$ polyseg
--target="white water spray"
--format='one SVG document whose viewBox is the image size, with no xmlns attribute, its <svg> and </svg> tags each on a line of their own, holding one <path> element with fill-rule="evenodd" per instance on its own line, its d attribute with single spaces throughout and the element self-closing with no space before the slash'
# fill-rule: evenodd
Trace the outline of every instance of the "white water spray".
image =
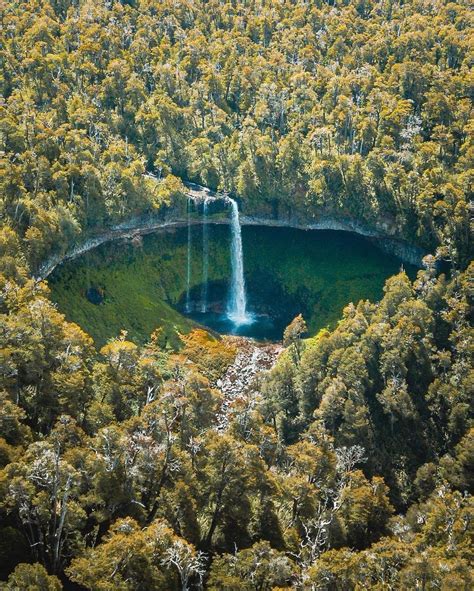
<svg viewBox="0 0 474 591">
<path fill-rule="evenodd" d="M 202 240 L 203 261 L 202 264 L 202 279 L 201 302 L 201 313 L 206 313 L 208 305 L 207 303 L 208 295 L 208 281 L 209 259 L 209 229 L 207 220 L 208 208 L 208 199 L 204 197 L 203 206 L 203 217 Z"/>
<path fill-rule="evenodd" d="M 231 282 L 227 313 L 228 318 L 236 325 L 248 324 L 252 322 L 252 316 L 246 312 L 246 297 L 244 273 L 242 241 L 238 205 L 236 201 L 231 198 L 227 198 L 231 206 Z"/>
<path fill-rule="evenodd" d="M 191 249 L 192 245 L 191 222 L 190 216 L 191 212 L 191 200 L 192 199 L 188 198 L 187 203 L 187 262 L 186 285 L 186 293 L 185 312 L 188 313 L 191 311 L 190 294 L 191 272 Z"/>
</svg>

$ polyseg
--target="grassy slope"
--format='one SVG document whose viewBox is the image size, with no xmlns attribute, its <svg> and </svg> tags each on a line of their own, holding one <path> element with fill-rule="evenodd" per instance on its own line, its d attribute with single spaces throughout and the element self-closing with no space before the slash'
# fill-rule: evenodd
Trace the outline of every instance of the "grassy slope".
<svg viewBox="0 0 474 591">
<path fill-rule="evenodd" d="M 159 233 L 144 237 L 141 245 L 134 245 L 129 241 L 119 241 L 101 246 L 77 259 L 63 264 L 50 278 L 52 298 L 69 319 L 80 325 L 91 335 L 98 346 L 102 346 L 110 337 L 118 335 L 122 329 L 127 330 L 130 339 L 143 342 L 156 327 L 161 326 L 172 345 L 178 345 L 177 332 L 189 332 L 195 323 L 187 319 L 174 309 L 185 289 L 186 275 L 187 239 L 185 230 Z M 210 271 L 213 279 L 224 279 L 228 266 L 228 250 L 213 246 L 210 257 L 216 262 Z M 192 282 L 195 286 L 201 282 L 201 237 L 199 228 L 193 228 L 193 271 Z M 104 289 L 105 299 L 101 305 L 91 304 L 84 295 L 90 285 Z"/>
</svg>

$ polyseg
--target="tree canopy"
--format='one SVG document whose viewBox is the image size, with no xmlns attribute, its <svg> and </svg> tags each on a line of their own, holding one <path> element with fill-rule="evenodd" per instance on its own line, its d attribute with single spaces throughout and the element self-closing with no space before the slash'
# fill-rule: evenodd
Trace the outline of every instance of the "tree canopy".
<svg viewBox="0 0 474 591">
<path fill-rule="evenodd" d="M 468 211 L 472 187 L 472 15 L 468 1 L 422 0 L 282 0 L 123 0 L 10 0 L 1 4 L 0 94 L 0 590 L 85 589 L 107 591 L 275 590 L 444 589 L 472 589 L 473 390 L 472 261 Z M 67 320 L 49 299 L 48 283 L 36 279 L 43 263 L 98 233 L 137 216 L 159 214 L 172 204 L 183 204 L 184 182 L 191 180 L 233 194 L 246 211 L 304 215 L 310 221 L 322 213 L 356 220 L 430 251 L 413 283 L 403 271 L 387 280 L 382 301 L 349 303 L 337 327 L 308 336 L 304 318 L 299 314 L 285 331 L 283 350 L 274 366 L 245 391 L 232 395 L 222 389 L 223 377 L 239 353 L 234 341 L 198 330 L 179 336 L 181 345 L 174 349 L 164 343 L 158 326 L 146 344 L 133 343 L 124 331 L 98 350 L 83 329 Z"/>
</svg>

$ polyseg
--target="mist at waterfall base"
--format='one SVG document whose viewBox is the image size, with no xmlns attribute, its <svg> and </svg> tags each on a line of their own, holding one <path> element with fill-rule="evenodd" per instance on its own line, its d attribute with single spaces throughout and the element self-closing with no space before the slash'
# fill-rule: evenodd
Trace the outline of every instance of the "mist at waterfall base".
<svg viewBox="0 0 474 591">
<path fill-rule="evenodd" d="M 246 311 L 245 317 L 235 317 L 228 309 L 228 303 L 230 287 L 226 282 L 220 281 L 216 282 L 210 281 L 207 286 L 208 296 L 208 304 L 205 310 L 199 296 L 203 286 L 191 290 L 190 312 L 183 311 L 185 315 L 201 325 L 221 334 L 250 337 L 262 341 L 268 340 L 273 341 L 281 340 L 283 331 L 287 324 L 286 319 L 286 314 L 281 315 L 262 311 L 262 302 L 249 297 L 250 304 Z"/>
</svg>

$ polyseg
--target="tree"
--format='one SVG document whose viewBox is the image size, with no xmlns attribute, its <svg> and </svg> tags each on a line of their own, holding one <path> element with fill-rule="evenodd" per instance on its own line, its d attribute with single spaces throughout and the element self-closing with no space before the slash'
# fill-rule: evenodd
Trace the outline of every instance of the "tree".
<svg viewBox="0 0 474 591">
<path fill-rule="evenodd" d="M 53 575 L 49 575 L 46 569 L 41 565 L 37 563 L 33 564 L 25 564 L 23 563 L 18 565 L 8 578 L 7 582 L 3 583 L 0 582 L 0 588 L 4 591 L 18 591 L 27 589 L 30 591 L 61 591 L 63 588 L 59 579 Z"/>
<path fill-rule="evenodd" d="M 265 468 L 256 448 L 236 441 L 228 435 L 209 432 L 206 436 L 204 448 L 207 453 L 200 455 L 196 474 L 200 487 L 200 504 L 208 526 L 204 529 L 202 544 L 206 549 L 217 546 L 231 547 L 235 544 L 247 544 L 249 540 L 247 529 L 250 521 L 250 499 L 252 494 L 265 484 Z"/>
<path fill-rule="evenodd" d="M 296 365 L 300 362 L 302 343 L 302 337 L 307 331 L 307 327 L 302 315 L 296 317 L 284 331 L 283 340 L 284 346 L 289 347 L 290 345 L 294 355 Z"/>
<path fill-rule="evenodd" d="M 66 571 L 71 580 L 91 590 L 99 588 L 111 590 L 130 591 L 142 588 L 151 588 L 163 591 L 176 588 L 175 567 L 181 578 L 181 589 L 186 589 L 190 577 L 195 574 L 199 577 L 201 567 L 200 556 L 194 552 L 190 545 L 176 537 L 164 521 L 158 519 L 143 530 L 133 519 L 127 518 L 116 521 L 111 528 L 105 541 L 96 548 L 90 548 L 80 557 L 74 559 Z"/>
<path fill-rule="evenodd" d="M 61 443 L 57 442 L 39 442 L 30 445 L 22 460 L 8 465 L 1 473 L 2 507 L 9 513 L 13 513 L 28 541 L 33 558 L 44 565 L 53 573 L 59 573 L 64 566 L 67 555 L 71 552 L 76 552 L 82 543 L 80 531 L 84 524 L 86 515 L 78 500 L 81 481 L 81 475 L 63 458 Z"/>
<path fill-rule="evenodd" d="M 296 573 L 296 565 L 286 555 L 271 548 L 268 542 L 259 542 L 248 549 L 239 551 L 233 555 L 225 554 L 215 559 L 212 565 L 209 580 L 209 590 L 235 591 L 239 589 L 246 591 L 270 591 L 276 587 L 288 586 Z"/>
</svg>

